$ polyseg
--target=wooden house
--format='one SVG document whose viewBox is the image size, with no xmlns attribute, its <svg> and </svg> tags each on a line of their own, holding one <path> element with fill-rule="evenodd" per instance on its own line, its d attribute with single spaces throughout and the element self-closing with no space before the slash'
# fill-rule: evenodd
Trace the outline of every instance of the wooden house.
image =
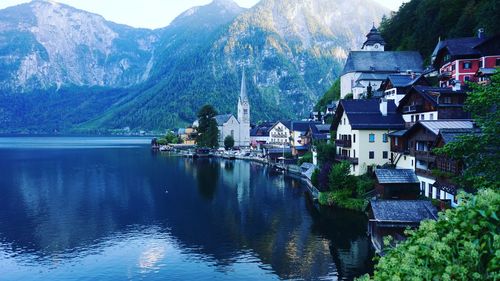
<svg viewBox="0 0 500 281">
<path fill-rule="evenodd" d="M 420 193 L 420 182 L 413 169 L 377 169 L 375 173 L 377 180 L 376 188 L 377 196 L 383 199 L 403 199 L 408 200 L 417 199 Z"/>
</svg>

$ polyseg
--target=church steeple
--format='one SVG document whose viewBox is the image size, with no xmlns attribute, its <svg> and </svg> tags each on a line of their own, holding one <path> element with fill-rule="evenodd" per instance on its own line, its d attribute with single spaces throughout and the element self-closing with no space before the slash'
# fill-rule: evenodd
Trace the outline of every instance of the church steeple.
<svg viewBox="0 0 500 281">
<path fill-rule="evenodd" d="M 247 102 L 248 104 L 248 99 L 246 85 L 245 69 L 244 68 L 242 72 L 241 89 L 239 98 L 241 102 Z"/>
<path fill-rule="evenodd" d="M 385 41 L 381 35 L 381 34 L 375 26 L 374 22 L 371 31 L 366 35 L 367 39 L 362 46 L 362 50 L 367 51 L 384 51 Z"/>
<path fill-rule="evenodd" d="M 242 74 L 241 89 L 240 94 L 238 100 L 238 121 L 241 123 L 245 123 L 249 124 L 250 122 L 250 105 L 248 95 L 247 93 L 246 82 L 245 70 L 243 68 Z"/>
</svg>

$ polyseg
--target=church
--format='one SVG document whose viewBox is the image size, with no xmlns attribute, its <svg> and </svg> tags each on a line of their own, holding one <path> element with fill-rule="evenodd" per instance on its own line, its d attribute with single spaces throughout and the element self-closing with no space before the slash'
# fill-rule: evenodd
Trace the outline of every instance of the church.
<svg viewBox="0 0 500 281">
<path fill-rule="evenodd" d="M 242 147 L 250 147 L 250 105 L 247 93 L 245 78 L 245 70 L 242 74 L 241 89 L 240 94 L 238 99 L 237 110 L 237 119 L 233 114 L 217 115 L 215 118 L 217 122 L 219 133 L 219 146 L 224 148 L 224 141 L 226 137 L 230 135 L 234 138 L 235 142 L 235 146 Z"/>
<path fill-rule="evenodd" d="M 354 99 L 365 98 L 368 92 L 379 88 L 382 82 L 386 80 L 389 74 L 398 74 L 423 73 L 423 61 L 421 56 L 418 52 L 410 51 L 385 51 L 385 41 L 379 31 L 374 26 L 366 36 L 366 40 L 359 51 L 351 51 L 347 59 L 340 79 L 341 87 L 341 99 L 344 99 L 348 94 L 352 94 Z"/>
</svg>

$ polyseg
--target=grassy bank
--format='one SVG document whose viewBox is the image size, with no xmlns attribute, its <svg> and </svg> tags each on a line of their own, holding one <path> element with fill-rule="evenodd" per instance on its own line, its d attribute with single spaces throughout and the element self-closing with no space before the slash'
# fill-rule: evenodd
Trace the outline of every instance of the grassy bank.
<svg viewBox="0 0 500 281">
<path fill-rule="evenodd" d="M 340 190 L 324 192 L 320 192 L 318 200 L 321 205 L 338 207 L 358 211 L 364 211 L 368 203 L 368 199 L 352 197 L 352 191 L 349 189 L 340 189 Z"/>
</svg>

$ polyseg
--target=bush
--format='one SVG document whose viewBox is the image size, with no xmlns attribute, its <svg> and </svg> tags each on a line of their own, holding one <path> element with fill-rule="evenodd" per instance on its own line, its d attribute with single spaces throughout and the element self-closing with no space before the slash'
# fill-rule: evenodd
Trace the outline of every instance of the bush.
<svg viewBox="0 0 500 281">
<path fill-rule="evenodd" d="M 315 169 L 311 176 L 311 182 L 315 187 L 319 187 L 319 179 L 318 181 L 320 171 L 319 169 Z"/>
<path fill-rule="evenodd" d="M 326 192 L 320 192 L 318 200 L 319 204 L 327 206 L 334 206 L 342 208 L 347 209 L 358 211 L 364 211 L 365 208 L 368 202 L 366 200 L 358 198 L 351 198 L 351 189 L 343 189 L 339 190 Z"/>
<path fill-rule="evenodd" d="M 336 150 L 335 149 L 335 145 L 327 143 L 321 142 L 323 143 L 318 143 L 316 146 L 317 151 L 317 155 L 319 164 L 322 164 L 335 161 Z"/>
<path fill-rule="evenodd" d="M 329 161 L 321 166 L 321 169 L 318 175 L 318 185 L 315 186 L 321 191 L 328 191 L 329 189 L 329 182 L 330 184 L 329 176 L 331 169 L 332 165 Z"/>
<path fill-rule="evenodd" d="M 231 149 L 234 147 L 235 141 L 233 137 L 234 136 L 229 135 L 225 137 L 224 142 L 224 146 L 226 150 L 230 150 Z"/>
<path fill-rule="evenodd" d="M 298 165 L 302 165 L 304 163 L 310 163 L 314 162 L 311 160 L 313 160 L 313 156 L 311 152 L 308 152 L 302 156 L 298 161 Z"/>
<path fill-rule="evenodd" d="M 437 221 L 424 221 L 418 230 L 407 231 L 408 239 L 389 251 L 379 262 L 375 268 L 374 277 L 365 276 L 357 280 L 500 280 L 500 220 L 497 215 L 499 211 L 500 197 L 498 190 L 481 190 L 476 196 L 461 194 L 462 202 L 456 209 L 451 209 L 441 214 Z"/>
<path fill-rule="evenodd" d="M 332 191 L 342 189 L 349 189 L 354 191 L 356 184 L 356 177 L 350 174 L 350 163 L 343 161 L 343 162 L 333 165 L 329 174 L 329 189 Z"/>
</svg>

